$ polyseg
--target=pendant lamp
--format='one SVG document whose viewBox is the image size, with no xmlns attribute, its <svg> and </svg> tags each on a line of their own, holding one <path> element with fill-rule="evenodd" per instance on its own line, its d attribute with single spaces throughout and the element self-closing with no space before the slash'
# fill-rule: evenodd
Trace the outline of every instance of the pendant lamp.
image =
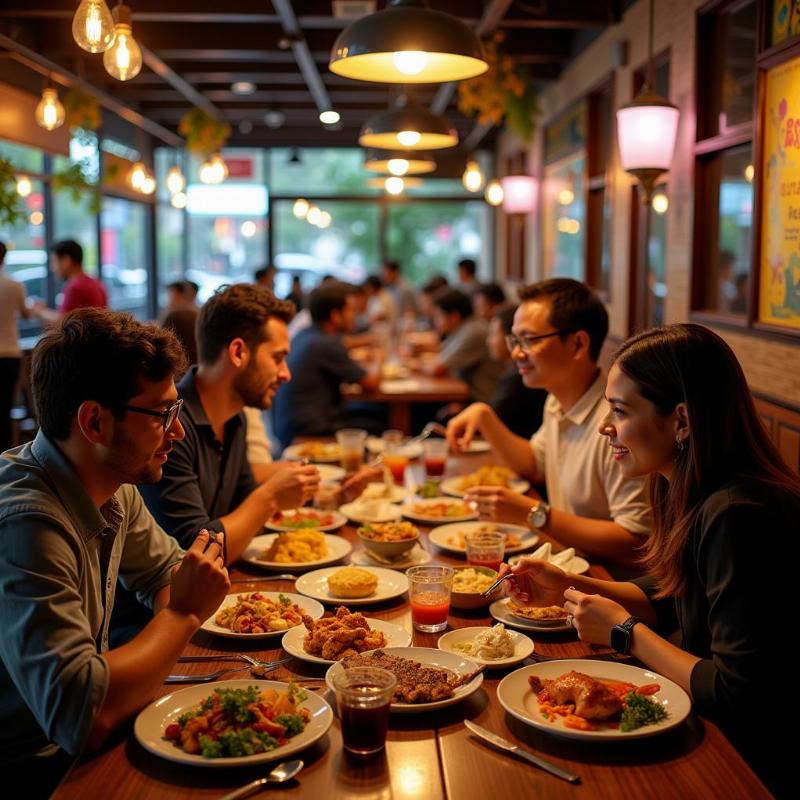
<svg viewBox="0 0 800 800">
<path fill-rule="evenodd" d="M 400 95 L 394 107 L 371 118 L 363 125 L 359 137 L 360 146 L 388 149 L 404 148 L 414 150 L 432 150 L 452 147 L 458 144 L 458 135 L 451 122 L 444 117 L 433 113 L 406 95 Z"/>
<path fill-rule="evenodd" d="M 373 149 L 366 152 L 365 167 L 368 171 L 399 176 L 421 174 L 433 172 L 436 168 L 436 163 L 431 154 L 421 151 L 410 151 L 402 150 L 386 151 Z"/>
<path fill-rule="evenodd" d="M 333 45 L 329 66 L 332 72 L 351 79 L 385 83 L 434 83 L 463 80 L 485 73 L 488 68 L 480 41 L 473 31 L 453 15 L 430 9 L 424 0 L 390 0 L 386 9 L 360 18 L 343 30 Z"/>
</svg>

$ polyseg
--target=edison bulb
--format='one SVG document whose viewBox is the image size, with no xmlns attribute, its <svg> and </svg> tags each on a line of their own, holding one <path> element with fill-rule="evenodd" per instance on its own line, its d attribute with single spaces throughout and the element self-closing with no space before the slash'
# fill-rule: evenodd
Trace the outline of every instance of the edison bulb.
<svg viewBox="0 0 800 800">
<path fill-rule="evenodd" d="M 114 37 L 114 20 L 105 0 L 82 0 L 73 18 L 72 27 L 73 36 L 77 44 L 83 49 L 92 53 L 99 53 L 105 51 L 110 45 Z"/>
<path fill-rule="evenodd" d="M 186 180 L 178 166 L 172 166 L 168 172 L 166 179 L 166 184 L 168 189 L 171 194 L 175 194 L 182 191 L 185 188 Z"/>
<path fill-rule="evenodd" d="M 310 209 L 310 205 L 308 201 L 302 198 L 295 199 L 293 206 L 293 215 L 298 219 L 305 219 Z"/>
<path fill-rule="evenodd" d="M 403 176 L 408 172 L 409 166 L 408 160 L 401 158 L 393 158 L 388 160 L 387 165 L 388 171 L 395 176 Z"/>
<path fill-rule="evenodd" d="M 471 160 L 467 163 L 466 168 L 462 176 L 462 182 L 465 188 L 471 192 L 478 192 L 482 187 L 484 179 L 477 161 Z"/>
<path fill-rule="evenodd" d="M 306 220 L 312 225 L 317 226 L 321 218 L 322 211 L 316 206 L 312 206 L 308 211 L 306 216 Z"/>
<path fill-rule="evenodd" d="M 408 147 L 413 147 L 418 144 L 421 138 L 421 134 L 416 131 L 401 131 L 397 133 L 396 138 L 401 145 Z"/>
<path fill-rule="evenodd" d="M 393 63 L 397 70 L 403 74 L 411 76 L 417 75 L 423 71 L 427 65 L 428 61 L 428 56 L 426 52 L 422 51 L 398 51 L 393 54 Z"/>
<path fill-rule="evenodd" d="M 753 164 L 749 164 L 745 167 L 744 174 L 745 179 L 748 183 L 752 183 L 754 178 L 754 168 Z"/>
<path fill-rule="evenodd" d="M 24 198 L 29 196 L 32 191 L 32 184 L 30 178 L 24 175 L 19 177 L 16 186 L 16 191 L 19 196 Z"/>
<path fill-rule="evenodd" d="M 504 194 L 503 188 L 499 181 L 493 179 L 486 188 L 485 197 L 486 202 L 493 206 L 498 206 L 503 202 Z"/>
<path fill-rule="evenodd" d="M 657 214 L 661 215 L 665 214 L 669 207 L 669 200 L 666 194 L 659 192 L 652 197 L 651 204 L 653 209 Z"/>
<path fill-rule="evenodd" d="M 156 183 L 155 179 L 151 175 L 147 175 L 143 180 L 140 187 L 140 191 L 145 195 L 149 195 L 153 194 L 156 188 Z"/>
<path fill-rule="evenodd" d="M 386 179 L 385 184 L 385 188 L 388 193 L 394 195 L 399 195 L 403 191 L 405 184 L 402 178 L 394 176 Z"/>
<path fill-rule="evenodd" d="M 35 119 L 40 126 L 45 129 L 51 131 L 59 127 L 64 123 L 65 117 L 65 111 L 63 106 L 59 100 L 56 89 L 52 88 L 44 88 L 41 99 L 35 110 Z"/>
<path fill-rule="evenodd" d="M 223 182 L 228 175 L 228 169 L 221 155 L 217 153 L 212 156 L 199 167 L 199 176 L 202 183 L 209 184 L 218 184 Z"/>
<path fill-rule="evenodd" d="M 182 209 L 186 207 L 187 201 L 187 197 L 183 190 L 172 195 L 170 201 L 172 206 L 178 209 Z"/>
<path fill-rule="evenodd" d="M 141 190 L 143 183 L 148 176 L 146 167 L 144 163 L 140 161 L 134 164 L 129 173 L 129 182 L 132 187 L 137 190 Z"/>
<path fill-rule="evenodd" d="M 121 81 L 127 81 L 139 74 L 142 66 L 142 55 L 140 47 L 132 35 L 132 30 L 130 22 L 130 10 L 125 5 L 115 6 L 115 16 L 116 22 L 114 40 L 103 55 L 103 63 L 108 73 L 113 77 Z"/>
</svg>

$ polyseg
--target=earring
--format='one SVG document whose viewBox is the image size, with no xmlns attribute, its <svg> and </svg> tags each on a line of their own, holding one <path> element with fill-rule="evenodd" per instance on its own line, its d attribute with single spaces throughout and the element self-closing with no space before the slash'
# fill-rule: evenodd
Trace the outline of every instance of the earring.
<svg viewBox="0 0 800 800">
<path fill-rule="evenodd" d="M 676 437 L 676 444 L 678 452 L 681 453 L 684 451 L 684 447 L 685 447 L 684 443 L 680 438 Z"/>
</svg>

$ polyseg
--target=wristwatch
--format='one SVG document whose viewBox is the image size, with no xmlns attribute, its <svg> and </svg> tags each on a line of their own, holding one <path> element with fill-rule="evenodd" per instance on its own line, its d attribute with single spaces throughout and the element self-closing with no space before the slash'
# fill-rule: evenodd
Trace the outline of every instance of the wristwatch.
<svg viewBox="0 0 800 800">
<path fill-rule="evenodd" d="M 527 525 L 533 530 L 539 529 L 546 525 L 549 518 L 550 510 L 550 505 L 542 500 L 538 500 L 530 507 L 527 517 Z"/>
<path fill-rule="evenodd" d="M 620 624 L 614 625 L 611 630 L 610 641 L 610 645 L 612 649 L 621 654 L 629 654 L 631 646 L 632 632 L 633 627 L 642 621 L 639 617 L 632 616 Z"/>
</svg>

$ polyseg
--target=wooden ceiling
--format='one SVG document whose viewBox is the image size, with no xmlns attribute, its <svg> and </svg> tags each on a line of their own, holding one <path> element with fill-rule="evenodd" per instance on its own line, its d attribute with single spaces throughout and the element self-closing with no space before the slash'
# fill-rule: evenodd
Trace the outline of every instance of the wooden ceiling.
<svg viewBox="0 0 800 800">
<path fill-rule="evenodd" d="M 352 19 L 336 17 L 330 0 L 127 0 L 133 15 L 133 34 L 144 50 L 145 64 L 139 76 L 124 84 L 105 74 L 101 56 L 83 52 L 72 39 L 71 19 L 79 0 L 1 0 L 0 5 L 0 56 L 3 50 L 3 36 L 22 45 L 113 96 L 116 100 L 166 129 L 176 132 L 179 118 L 194 105 L 202 105 L 234 127 L 230 144 L 243 146 L 356 145 L 359 127 L 372 115 L 388 107 L 398 90 L 393 86 L 353 81 L 332 74 L 327 67 L 334 38 Z M 505 47 L 527 65 L 535 79 L 544 82 L 556 78 L 570 58 L 607 25 L 619 20 L 625 2 L 618 0 L 431 0 L 430 7 L 455 15 L 486 37 L 499 28 L 505 35 Z M 494 132 L 461 115 L 456 108 L 457 94 L 451 84 L 416 87 L 418 100 L 451 117 L 468 149 L 491 143 Z M 341 113 L 341 122 L 334 131 L 318 122 L 318 114 L 326 105 Z M 246 81 L 256 85 L 252 95 L 236 95 L 231 85 Z M 279 127 L 270 127 L 264 118 L 270 111 L 273 121 L 283 120 Z M 23 59 L 9 47 L 8 58 L 18 62 Z M 384 8 L 386 0 L 378 0 L 377 8 Z"/>
</svg>

